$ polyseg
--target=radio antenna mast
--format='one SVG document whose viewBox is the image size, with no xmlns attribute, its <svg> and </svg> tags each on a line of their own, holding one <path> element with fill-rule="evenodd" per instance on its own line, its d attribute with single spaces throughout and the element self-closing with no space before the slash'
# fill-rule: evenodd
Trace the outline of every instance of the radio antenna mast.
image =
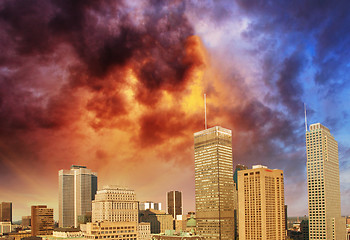
<svg viewBox="0 0 350 240">
<path fill-rule="evenodd" d="M 307 116 L 306 109 L 306 105 L 304 102 L 304 107 L 305 121 L 305 131 L 307 132 L 308 131 L 307 126 Z"/>
<path fill-rule="evenodd" d="M 205 110 L 204 108 L 205 112 L 205 129 L 207 129 L 207 120 L 206 107 L 206 94 L 204 94 L 204 106 Z"/>
</svg>

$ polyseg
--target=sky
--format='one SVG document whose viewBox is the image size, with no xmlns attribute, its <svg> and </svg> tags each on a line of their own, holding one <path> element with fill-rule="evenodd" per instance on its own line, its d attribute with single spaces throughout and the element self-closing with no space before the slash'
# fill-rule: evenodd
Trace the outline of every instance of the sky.
<svg viewBox="0 0 350 240">
<path fill-rule="evenodd" d="M 55 219 L 58 219 L 58 170 L 69 169 L 72 164 L 84 165 L 98 173 L 99 188 L 108 185 L 126 186 L 135 190 L 138 201 L 148 200 L 165 204 L 167 191 L 178 190 L 183 192 L 184 212 L 195 210 L 194 191 L 194 162 L 193 133 L 204 129 L 204 112 L 203 93 L 207 95 L 207 118 L 209 127 L 218 125 L 232 130 L 233 152 L 233 164 L 255 165 L 262 164 L 272 169 L 283 169 L 285 179 L 285 199 L 290 217 L 307 215 L 306 165 L 304 111 L 306 103 L 308 124 L 319 122 L 328 127 L 339 145 L 340 183 L 343 215 L 350 215 L 350 121 L 350 83 L 349 78 L 350 58 L 350 2 L 345 0 L 335 1 L 194 1 L 153 1 L 27 0 L 0 0 L 0 201 L 13 201 L 13 220 L 30 214 L 30 205 L 45 204 L 55 210 Z"/>
</svg>

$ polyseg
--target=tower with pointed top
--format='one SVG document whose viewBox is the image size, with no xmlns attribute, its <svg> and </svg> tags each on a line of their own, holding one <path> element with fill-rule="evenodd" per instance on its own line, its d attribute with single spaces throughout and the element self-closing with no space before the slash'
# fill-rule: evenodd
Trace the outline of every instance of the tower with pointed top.
<svg viewBox="0 0 350 240">
<path fill-rule="evenodd" d="M 306 133 L 307 170 L 308 194 L 309 220 L 309 239 L 312 240 L 332 240 L 345 239 L 345 219 L 341 217 L 341 201 L 340 194 L 339 171 L 338 148 L 337 142 L 330 132 L 328 128 L 318 123 L 310 125 L 310 129 Z"/>
</svg>

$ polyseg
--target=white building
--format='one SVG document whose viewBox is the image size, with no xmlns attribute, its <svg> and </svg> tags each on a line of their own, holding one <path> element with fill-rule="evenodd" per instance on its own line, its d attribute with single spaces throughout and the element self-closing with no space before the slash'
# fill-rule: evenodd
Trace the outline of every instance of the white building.
<svg viewBox="0 0 350 240">
<path fill-rule="evenodd" d="M 138 204 L 134 190 L 129 189 L 115 186 L 107 186 L 97 192 L 95 199 L 92 203 L 92 222 L 100 222 L 104 221 L 115 222 L 138 222 Z"/>
<path fill-rule="evenodd" d="M 149 209 L 158 210 L 162 210 L 161 207 L 161 203 L 155 203 L 151 201 L 147 201 L 143 202 L 140 202 L 139 205 L 139 210 L 145 210 Z"/>
</svg>

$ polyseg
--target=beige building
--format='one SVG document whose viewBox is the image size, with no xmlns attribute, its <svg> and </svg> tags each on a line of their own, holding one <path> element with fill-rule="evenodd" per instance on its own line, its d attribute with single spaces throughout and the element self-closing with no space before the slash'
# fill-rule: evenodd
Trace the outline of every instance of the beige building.
<svg viewBox="0 0 350 240">
<path fill-rule="evenodd" d="M 149 222 L 151 227 L 151 232 L 152 234 L 165 233 L 166 230 L 173 230 L 173 220 L 172 215 L 168 214 L 167 215 L 164 211 L 149 209 L 147 210 L 140 210 L 140 221 L 143 222 Z"/>
<path fill-rule="evenodd" d="M 138 204 L 134 190 L 129 189 L 120 187 L 112 186 L 107 186 L 97 192 L 95 199 L 92 203 L 92 222 L 100 222 L 104 221 L 115 222 L 138 222 Z"/>
<path fill-rule="evenodd" d="M 345 239 L 346 230 L 345 225 L 345 219 L 341 217 L 341 201 L 340 194 L 339 171 L 338 148 L 338 144 L 330 132 L 329 129 L 319 123 L 310 125 L 310 130 L 306 132 L 307 164 L 308 197 L 309 215 L 309 239 L 312 240 L 318 239 L 333 240 L 341 240 Z"/>
<path fill-rule="evenodd" d="M 70 170 L 60 170 L 59 173 L 59 227 L 78 227 L 78 217 L 85 214 L 91 210 L 91 203 L 94 198 L 95 194 L 97 190 L 97 174 L 88 169 L 84 166 L 80 166 L 72 165 Z"/>
<path fill-rule="evenodd" d="M 10 233 L 12 230 L 12 226 L 11 222 L 0 222 L 0 235 L 7 233 Z"/>
<path fill-rule="evenodd" d="M 87 239 L 104 239 L 125 240 L 137 240 L 138 238 L 138 227 L 137 222 L 101 222 L 97 223 L 96 222 L 92 223 L 89 223 L 80 225 L 82 226 L 83 236 Z"/>
<path fill-rule="evenodd" d="M 196 216 L 198 234 L 206 239 L 234 239 L 234 211 L 237 205 L 234 199 L 235 190 L 236 191 L 233 180 L 232 140 L 232 134 L 230 130 L 218 126 L 201 131 L 194 134 L 195 182 Z"/>
<path fill-rule="evenodd" d="M 238 189 L 239 221 L 239 240 L 285 240 L 286 234 L 285 230 L 284 185 L 283 170 L 271 170 L 264 166 L 258 165 L 253 167 L 253 169 L 242 170 L 238 172 Z"/>
<path fill-rule="evenodd" d="M 142 222 L 138 224 L 138 240 L 149 240 L 151 239 L 151 235 L 150 228 L 151 230 L 150 223 L 146 222 Z"/>
<path fill-rule="evenodd" d="M 31 209 L 31 232 L 32 236 L 45 235 L 51 235 L 53 234 L 54 224 L 53 213 L 53 209 L 46 208 L 48 207 L 44 205 L 40 205 L 38 206 L 32 206 Z"/>
</svg>

